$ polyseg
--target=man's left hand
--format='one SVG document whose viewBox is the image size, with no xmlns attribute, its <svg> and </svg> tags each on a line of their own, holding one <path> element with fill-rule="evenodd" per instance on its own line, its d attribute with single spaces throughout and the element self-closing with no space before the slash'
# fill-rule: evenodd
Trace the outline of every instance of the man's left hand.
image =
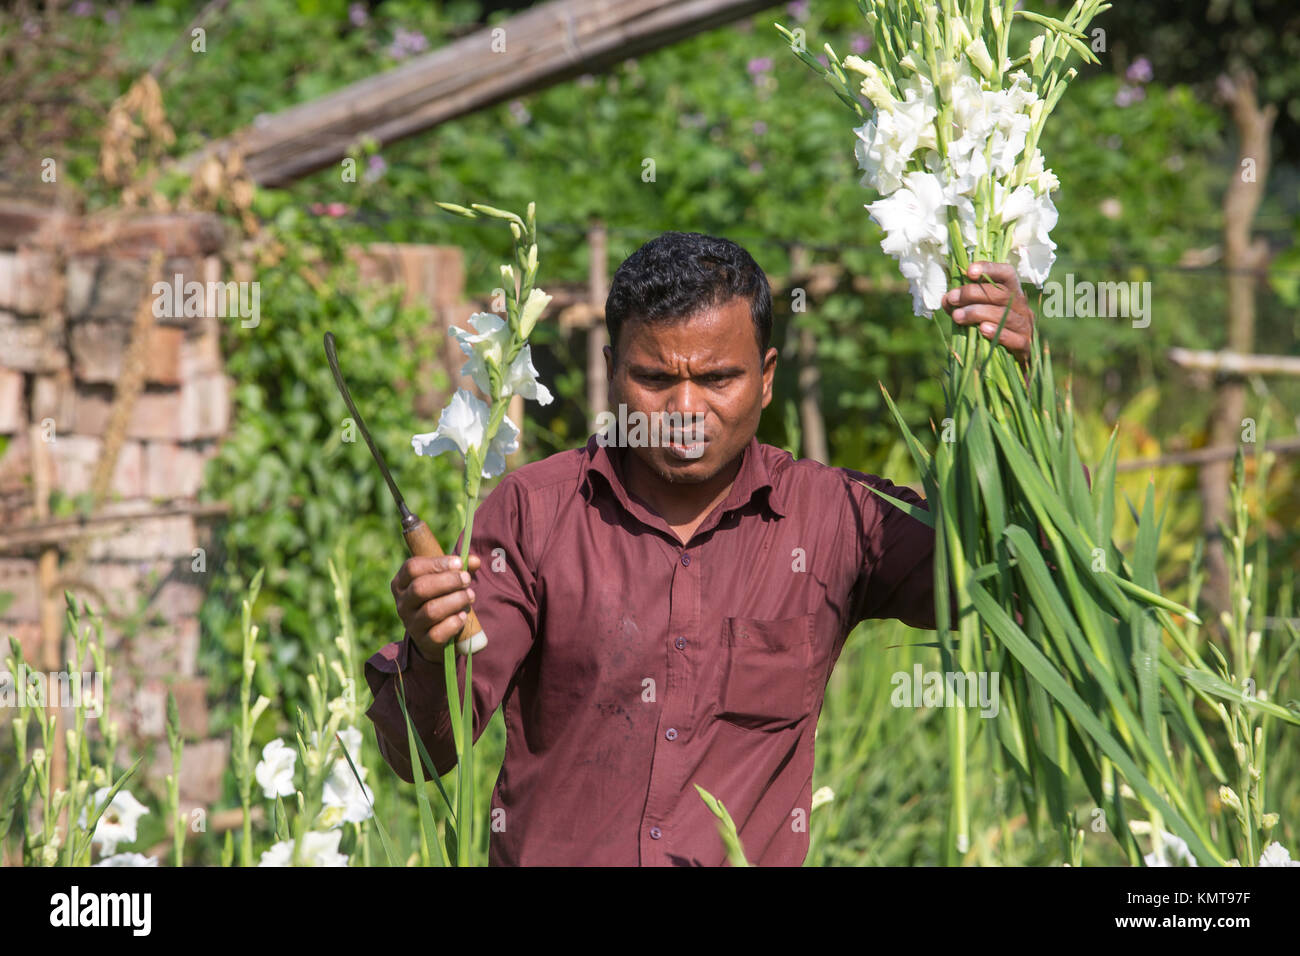
<svg viewBox="0 0 1300 956">
<path fill-rule="evenodd" d="M 987 277 L 991 282 L 975 282 L 961 286 L 946 293 L 943 300 L 943 307 L 958 325 L 977 325 L 984 336 L 993 339 L 1009 301 L 1012 305 L 997 341 L 1022 362 L 1028 362 L 1031 352 L 1034 318 L 1014 268 L 1008 264 L 981 261 L 970 264 L 967 273 L 973 279 Z"/>
</svg>

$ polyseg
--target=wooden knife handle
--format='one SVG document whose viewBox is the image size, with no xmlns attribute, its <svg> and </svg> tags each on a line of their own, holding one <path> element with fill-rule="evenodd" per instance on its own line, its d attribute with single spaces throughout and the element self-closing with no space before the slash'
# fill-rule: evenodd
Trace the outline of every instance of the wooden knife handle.
<svg viewBox="0 0 1300 956">
<path fill-rule="evenodd" d="M 427 524 L 417 518 L 415 525 L 403 533 L 409 551 L 412 556 L 441 557 L 445 554 Z M 486 645 L 487 641 L 473 607 L 468 610 L 467 619 L 456 644 L 457 652 L 463 656 L 479 651 Z"/>
</svg>

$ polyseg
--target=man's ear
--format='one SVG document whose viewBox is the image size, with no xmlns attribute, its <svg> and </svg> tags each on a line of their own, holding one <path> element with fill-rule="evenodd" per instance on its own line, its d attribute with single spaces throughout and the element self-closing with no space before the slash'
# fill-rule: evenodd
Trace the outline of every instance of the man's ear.
<svg viewBox="0 0 1300 956">
<path fill-rule="evenodd" d="M 614 359 L 612 345 L 606 344 L 603 348 L 603 352 L 606 368 L 606 382 L 612 382 L 614 377 Z"/>
<path fill-rule="evenodd" d="M 762 366 L 763 386 L 762 408 L 768 407 L 772 398 L 772 389 L 779 350 L 769 347 Z"/>
</svg>

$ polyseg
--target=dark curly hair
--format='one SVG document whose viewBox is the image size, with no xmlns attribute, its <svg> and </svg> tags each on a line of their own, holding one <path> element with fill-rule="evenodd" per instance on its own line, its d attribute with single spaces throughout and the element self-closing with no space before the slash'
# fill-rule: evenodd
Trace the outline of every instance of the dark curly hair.
<svg viewBox="0 0 1300 956">
<path fill-rule="evenodd" d="M 622 263 L 612 279 L 604 314 L 611 345 L 617 358 L 619 334 L 624 322 L 668 323 L 693 316 L 704 309 L 718 307 L 738 297 L 749 301 L 761 361 L 769 347 L 772 323 L 772 302 L 767 276 L 745 249 L 730 240 L 693 232 L 666 232 L 645 243 Z"/>
</svg>

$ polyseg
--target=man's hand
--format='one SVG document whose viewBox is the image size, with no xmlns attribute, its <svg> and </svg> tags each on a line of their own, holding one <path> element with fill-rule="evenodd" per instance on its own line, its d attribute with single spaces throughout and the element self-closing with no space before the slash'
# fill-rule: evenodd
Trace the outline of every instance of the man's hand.
<svg viewBox="0 0 1300 956">
<path fill-rule="evenodd" d="M 979 325 L 981 334 L 992 340 L 1008 302 L 1012 304 L 998 342 L 1022 362 L 1028 362 L 1031 353 L 1034 316 L 1022 291 L 1018 277 L 1013 267 L 1006 263 L 974 262 L 966 273 L 972 278 L 988 277 L 992 282 L 977 282 L 961 286 L 946 293 L 943 300 L 943 307 L 958 325 Z"/>
<path fill-rule="evenodd" d="M 418 653 L 432 663 L 438 660 L 442 646 L 457 636 L 463 628 L 469 607 L 474 598 L 474 591 L 469 587 L 470 575 L 481 566 L 480 558 L 471 554 L 469 558 L 469 572 L 461 570 L 460 559 L 457 555 L 434 557 L 411 557 L 404 562 L 390 584 L 398 614 Z"/>
</svg>

